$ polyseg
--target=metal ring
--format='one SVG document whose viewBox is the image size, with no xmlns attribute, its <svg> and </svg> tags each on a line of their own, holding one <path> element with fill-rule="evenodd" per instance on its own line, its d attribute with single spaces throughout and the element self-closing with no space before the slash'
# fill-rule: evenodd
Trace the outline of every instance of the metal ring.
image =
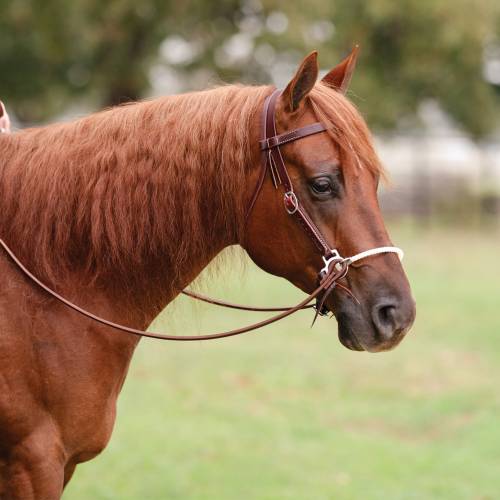
<svg viewBox="0 0 500 500">
<path fill-rule="evenodd" d="M 293 214 L 298 211 L 299 203 L 297 197 L 293 191 L 289 191 L 284 194 L 284 200 L 285 208 L 288 214 L 292 215 Z"/>
<path fill-rule="evenodd" d="M 324 255 L 322 258 L 325 265 L 320 271 L 320 273 L 328 274 L 329 270 L 331 264 L 338 265 L 346 264 L 346 272 L 349 265 L 348 259 L 342 257 L 337 250 L 332 250 L 330 257 L 326 258 Z M 341 269 L 336 269 L 339 270 Z"/>
</svg>

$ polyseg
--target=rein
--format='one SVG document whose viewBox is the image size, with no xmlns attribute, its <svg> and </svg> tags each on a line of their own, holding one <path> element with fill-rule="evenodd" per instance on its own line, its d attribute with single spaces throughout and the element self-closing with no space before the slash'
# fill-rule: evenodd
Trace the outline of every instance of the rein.
<svg viewBox="0 0 500 500">
<path fill-rule="evenodd" d="M 283 197 L 284 207 L 288 214 L 296 219 L 303 228 L 322 257 L 324 265 L 319 272 L 317 288 L 303 300 L 294 306 L 269 308 L 239 305 L 214 299 L 186 290 L 181 292 L 188 296 L 212 304 L 240 310 L 278 312 L 278 314 L 264 320 L 239 328 L 227 331 L 203 335 L 181 336 L 148 332 L 109 321 L 82 308 L 59 294 L 39 279 L 28 270 L 4 241 L 0 238 L 0 244 L 9 257 L 24 275 L 50 295 L 78 313 L 92 320 L 117 330 L 138 336 L 170 341 L 194 341 L 219 339 L 237 335 L 264 327 L 291 315 L 300 310 L 312 307 L 316 309 L 313 324 L 318 315 L 326 315 L 329 311 L 325 304 L 326 299 L 335 288 L 339 287 L 355 298 L 348 288 L 337 282 L 347 275 L 350 264 L 368 257 L 384 253 L 396 253 L 402 260 L 404 251 L 396 247 L 388 246 L 374 248 L 346 258 L 342 257 L 337 249 L 331 249 L 321 232 L 301 205 L 295 192 L 280 150 L 280 146 L 311 135 L 323 132 L 327 129 L 325 125 L 319 122 L 277 135 L 275 113 L 276 102 L 282 91 L 276 90 L 265 100 L 262 118 L 262 139 L 259 143 L 262 154 L 262 171 L 247 213 L 247 220 L 259 195 L 267 173 L 269 171 L 275 188 L 281 185 L 284 192 Z M 8 132 L 8 129 L 0 128 L 0 133 Z M 315 305 L 310 303 L 316 299 Z M 2 104 L 1 111 L 5 112 Z"/>
</svg>

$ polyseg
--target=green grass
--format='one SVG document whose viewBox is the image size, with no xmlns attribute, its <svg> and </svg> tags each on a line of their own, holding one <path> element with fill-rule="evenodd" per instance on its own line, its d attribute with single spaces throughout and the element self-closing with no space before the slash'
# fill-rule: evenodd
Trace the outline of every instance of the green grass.
<svg viewBox="0 0 500 500">
<path fill-rule="evenodd" d="M 79 466 L 66 492 L 65 500 L 89 499 L 280 500 L 496 499 L 500 497 L 500 242 L 499 233 L 459 232 L 451 230 L 420 231 L 407 226 L 393 228 L 393 239 L 406 250 L 405 264 L 417 302 L 417 320 L 412 332 L 395 351 L 382 354 L 350 353 L 337 341 L 335 321 L 321 320 L 310 330 L 311 313 L 301 313 L 277 325 L 241 337 L 209 343 L 168 343 L 141 341 L 119 402 L 117 423 L 110 444 L 103 454 L 93 461 Z M 286 282 L 269 276 L 249 265 L 245 272 L 224 273 L 203 288 L 218 296 L 261 304 L 287 304 L 302 296 Z M 153 329 L 190 333 L 231 327 L 256 319 L 251 315 L 181 302 L 164 312 Z"/>
</svg>

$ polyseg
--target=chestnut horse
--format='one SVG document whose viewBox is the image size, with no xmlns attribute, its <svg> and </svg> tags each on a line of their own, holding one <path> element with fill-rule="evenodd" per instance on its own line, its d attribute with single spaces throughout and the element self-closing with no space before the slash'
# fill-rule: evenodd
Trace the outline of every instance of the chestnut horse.
<svg viewBox="0 0 500 500">
<path fill-rule="evenodd" d="M 274 90 L 270 87 L 224 86 L 216 89 L 122 106 L 72 122 L 0 135 L 0 235 L 32 272 L 70 300 L 107 319 L 143 329 L 180 293 L 223 248 L 239 244 L 263 270 L 285 278 L 308 294 L 315 288 L 321 259 L 303 229 L 283 208 L 283 201 L 267 175 L 247 221 L 245 215 L 260 176 L 260 121 L 264 100 Z M 34 285 L 4 253 L 0 254 L 0 495 L 4 499 L 59 499 L 77 464 L 95 457 L 108 444 L 115 418 L 116 402 L 139 338 L 110 329 L 76 313 Z M 330 124 L 327 131 L 283 146 L 283 156 L 298 196 L 324 237 L 345 255 L 390 244 L 377 203 L 376 186 L 383 173 L 365 123 L 344 94 L 357 57 L 355 52 L 319 81 L 316 52 L 306 57 L 276 104 L 277 131 L 287 131 L 318 121 Z M 353 350 L 384 351 L 398 344 L 414 321 L 415 307 L 404 272 L 395 254 L 380 254 L 354 265 L 343 281 L 358 299 L 336 288 L 325 303 L 337 316 L 340 342 Z"/>
</svg>

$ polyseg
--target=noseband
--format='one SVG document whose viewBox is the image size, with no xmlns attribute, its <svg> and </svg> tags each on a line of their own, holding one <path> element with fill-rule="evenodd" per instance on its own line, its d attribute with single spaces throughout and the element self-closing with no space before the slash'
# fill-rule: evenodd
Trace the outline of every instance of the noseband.
<svg viewBox="0 0 500 500">
<path fill-rule="evenodd" d="M 224 332 L 202 335 L 180 336 L 147 332 L 115 323 L 94 314 L 80 307 L 59 294 L 41 281 L 28 270 L 4 241 L 0 238 L 0 244 L 11 259 L 27 277 L 54 298 L 87 318 L 120 331 L 140 336 L 163 340 L 184 341 L 209 340 L 234 336 L 269 325 L 305 308 L 314 307 L 316 311 L 313 322 L 318 315 L 326 315 L 329 311 L 324 302 L 336 286 L 352 295 L 348 288 L 337 282 L 345 277 L 351 264 L 367 257 L 385 253 L 396 253 L 402 260 L 404 252 L 399 248 L 391 246 L 379 247 L 364 251 L 350 257 L 342 257 L 337 249 L 332 249 L 320 230 L 307 213 L 295 192 L 282 155 L 280 147 L 286 144 L 328 130 L 325 125 L 319 122 L 277 135 L 275 111 L 277 101 L 282 91 L 277 89 L 265 100 L 262 118 L 262 139 L 259 143 L 262 154 L 262 170 L 247 213 L 248 218 L 259 195 L 268 171 L 276 189 L 282 188 L 284 208 L 288 214 L 296 220 L 304 230 L 322 258 L 324 266 L 318 272 L 317 288 L 306 298 L 297 305 L 290 307 L 275 308 L 243 306 L 210 298 L 187 290 L 182 292 L 186 295 L 208 303 L 230 308 L 251 311 L 271 311 L 279 313 L 267 319 L 241 328 Z M 315 305 L 310 303 L 316 301 Z"/>
</svg>

